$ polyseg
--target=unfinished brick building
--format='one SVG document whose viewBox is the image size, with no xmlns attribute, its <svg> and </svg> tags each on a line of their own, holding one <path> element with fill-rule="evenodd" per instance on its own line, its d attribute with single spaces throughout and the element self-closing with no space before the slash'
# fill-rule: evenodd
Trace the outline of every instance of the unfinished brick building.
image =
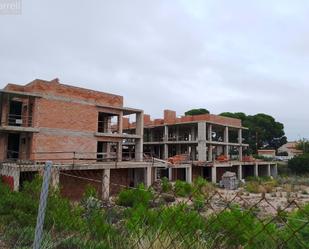
<svg viewBox="0 0 309 249">
<path fill-rule="evenodd" d="M 231 171 L 236 173 L 240 180 L 248 176 L 275 176 L 277 173 L 276 163 L 259 160 L 255 160 L 251 157 L 247 156 L 243 156 L 243 152 L 248 146 L 243 139 L 242 132 L 248 129 L 242 126 L 241 120 L 210 114 L 177 117 L 175 111 L 165 110 L 163 119 L 159 119 L 151 120 L 149 115 L 144 114 L 144 152 L 150 153 L 155 157 L 170 161 L 177 160 L 173 167 L 157 169 L 156 177 L 166 176 L 171 180 L 179 179 L 191 182 L 196 177 L 201 176 L 214 182 L 218 182 L 226 171 Z M 123 127 L 126 132 L 133 132 L 135 125 L 125 122 Z M 125 144 L 129 147 L 135 145 L 127 141 Z"/>
<path fill-rule="evenodd" d="M 116 192 L 120 186 L 135 186 L 142 181 L 150 186 L 152 179 L 151 171 L 155 165 L 153 161 L 145 160 L 143 153 L 143 110 L 123 107 L 123 97 L 117 95 L 69 86 L 61 83 L 56 79 L 51 81 L 37 80 L 25 85 L 8 84 L 0 93 L 1 114 L 0 139 L 0 150 L 1 170 L 0 175 L 10 175 L 14 180 L 14 189 L 18 190 L 19 186 L 23 184 L 25 171 L 29 177 L 29 172 L 35 173 L 43 168 L 41 163 L 49 159 L 57 166 L 53 172 L 53 184 L 61 184 L 63 193 L 73 198 L 80 198 L 88 181 L 78 180 L 82 178 L 100 179 L 103 183 L 96 186 L 105 198 L 109 196 L 110 192 Z M 135 129 L 128 134 L 124 133 L 122 119 L 126 116 L 133 118 Z M 125 138 L 133 143 L 133 150 L 127 153 L 122 145 Z"/>
<path fill-rule="evenodd" d="M 0 175 L 12 178 L 13 188 L 18 190 L 25 180 L 29 180 L 29 174 L 33 176 L 38 172 L 42 171 L 42 164 L 48 160 L 54 162 L 52 183 L 56 186 L 60 184 L 62 193 L 70 198 L 77 199 L 81 197 L 88 183 L 94 185 L 103 198 L 108 198 L 110 194 L 116 193 L 121 187 L 136 186 L 142 182 L 149 186 L 158 178 L 165 176 L 172 180 L 180 179 L 190 182 L 196 177 L 201 176 L 214 182 L 218 182 L 225 171 L 234 171 L 240 179 L 248 176 L 269 175 L 276 175 L 276 163 L 256 161 L 247 156 L 243 156 L 243 149 L 248 146 L 243 140 L 242 133 L 246 128 L 242 127 L 241 120 L 209 114 L 202 115 L 177 117 L 175 111 L 165 110 L 163 119 L 151 120 L 149 115 L 144 115 L 142 110 L 124 107 L 122 96 L 79 88 L 62 84 L 56 79 L 51 81 L 36 80 L 25 85 L 8 84 L 0 93 L 0 117 L 1 121 L 0 132 Z"/>
</svg>

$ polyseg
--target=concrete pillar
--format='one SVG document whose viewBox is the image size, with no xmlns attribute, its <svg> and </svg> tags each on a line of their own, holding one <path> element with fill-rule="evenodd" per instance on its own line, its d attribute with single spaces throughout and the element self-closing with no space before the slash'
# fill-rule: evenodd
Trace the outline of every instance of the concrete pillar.
<svg viewBox="0 0 309 249">
<path fill-rule="evenodd" d="M 179 125 L 176 125 L 176 135 L 175 133 L 176 137 L 176 141 L 179 141 Z"/>
<path fill-rule="evenodd" d="M 1 125 L 7 125 L 9 109 L 9 98 L 8 94 L 3 94 L 2 97 L 2 102 L 1 107 L 2 105 L 1 118 Z"/>
<path fill-rule="evenodd" d="M 109 199 L 110 189 L 110 169 L 104 169 L 102 173 L 102 200 L 107 200 Z"/>
<path fill-rule="evenodd" d="M 164 143 L 164 153 L 163 157 L 165 160 L 168 159 L 168 143 L 167 145 L 168 139 L 168 127 L 166 124 L 164 127 L 164 139 L 163 137 Z"/>
<path fill-rule="evenodd" d="M 207 160 L 206 151 L 206 122 L 199 122 L 198 125 L 198 160 L 201 161 L 205 161 Z"/>
<path fill-rule="evenodd" d="M 51 186 L 55 188 L 57 188 L 59 185 L 59 179 L 60 173 L 58 168 L 54 166 L 53 166 L 51 170 Z"/>
<path fill-rule="evenodd" d="M 242 131 L 241 127 L 238 131 L 238 143 L 241 144 L 242 144 Z"/>
<path fill-rule="evenodd" d="M 258 171 L 258 163 L 255 163 L 254 168 L 254 176 L 257 177 L 259 176 Z"/>
<path fill-rule="evenodd" d="M 243 179 L 242 172 L 242 165 L 239 165 L 238 168 L 238 179 L 241 180 Z"/>
<path fill-rule="evenodd" d="M 163 138 L 164 142 L 167 142 L 168 140 L 168 127 L 166 124 L 164 127 L 164 135 L 163 133 L 164 137 Z"/>
<path fill-rule="evenodd" d="M 241 145 L 239 148 L 239 161 L 242 161 L 243 159 L 243 149 Z"/>
<path fill-rule="evenodd" d="M 117 145 L 117 159 L 118 161 L 122 161 L 122 144 L 123 144 L 122 140 L 118 142 Z"/>
<path fill-rule="evenodd" d="M 136 161 L 143 161 L 143 141 L 144 131 L 143 112 L 139 112 L 141 113 L 136 113 L 136 135 L 141 136 L 139 137 L 141 138 L 135 139 L 135 157 Z"/>
<path fill-rule="evenodd" d="M 18 169 L 14 169 L 13 173 L 14 183 L 14 191 L 19 191 L 20 174 L 20 170 Z"/>
<path fill-rule="evenodd" d="M 212 145 L 208 145 L 208 161 L 213 161 L 213 149 Z"/>
<path fill-rule="evenodd" d="M 196 140 L 195 128 L 193 125 L 191 128 L 191 139 L 189 140 L 194 141 Z"/>
<path fill-rule="evenodd" d="M 212 183 L 216 183 L 217 181 L 217 170 L 215 166 L 214 165 L 211 169 L 211 177 Z"/>
<path fill-rule="evenodd" d="M 158 179 L 157 175 L 158 177 L 158 168 L 155 167 L 154 170 L 154 181 L 157 181 Z"/>
<path fill-rule="evenodd" d="M 112 117 L 110 116 L 108 117 L 103 119 L 103 123 L 104 121 L 103 126 L 103 132 L 112 133 L 112 125 L 111 121 Z M 118 125 L 118 130 L 119 128 L 119 121 L 120 123 L 119 119 L 120 120 L 119 118 L 117 125 Z M 106 131 L 105 129 L 105 125 L 104 123 L 107 122 L 106 125 L 107 125 L 106 127 Z"/>
<path fill-rule="evenodd" d="M 224 130 L 224 142 L 227 143 L 229 142 L 229 129 L 227 125 Z"/>
<path fill-rule="evenodd" d="M 121 134 L 123 133 L 123 112 L 121 111 L 118 117 L 118 133 Z"/>
<path fill-rule="evenodd" d="M 229 142 L 229 129 L 226 125 L 224 132 L 224 142 L 227 143 Z M 229 155 L 229 145 L 224 145 L 224 154 L 227 158 Z"/>
<path fill-rule="evenodd" d="M 147 166 L 149 167 L 145 168 L 145 183 L 146 187 L 150 187 L 152 183 L 152 168 L 151 166 Z"/>
<path fill-rule="evenodd" d="M 188 167 L 186 169 L 186 182 L 188 183 L 192 183 L 192 166 Z"/>
<path fill-rule="evenodd" d="M 196 160 L 196 147 L 197 146 L 193 145 L 191 147 L 191 152 L 192 160 Z"/>
<path fill-rule="evenodd" d="M 208 141 L 211 142 L 212 140 L 212 124 L 208 124 L 207 133 L 208 131 Z"/>
<path fill-rule="evenodd" d="M 173 179 L 173 168 L 168 168 L 168 171 L 169 181 L 172 181 Z"/>
<path fill-rule="evenodd" d="M 271 175 L 271 166 L 269 163 L 267 166 L 267 176 L 270 177 Z"/>
</svg>

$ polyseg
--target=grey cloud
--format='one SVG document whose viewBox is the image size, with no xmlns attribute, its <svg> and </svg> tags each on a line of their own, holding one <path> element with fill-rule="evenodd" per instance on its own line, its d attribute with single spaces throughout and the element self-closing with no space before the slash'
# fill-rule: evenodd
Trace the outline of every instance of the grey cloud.
<svg viewBox="0 0 309 249">
<path fill-rule="evenodd" d="M 309 5 L 309 1 L 267 0 L 252 1 L 205 0 L 153 1 L 148 0 L 80 1 L 29 1 L 23 1 L 23 12 L 21 16 L 0 16 L 1 46 L 0 68 L 2 86 L 8 82 L 27 83 L 35 78 L 52 79 L 58 76 L 62 82 L 123 95 L 127 106 L 141 108 L 155 117 L 160 117 L 164 108 L 175 109 L 180 115 L 188 109 L 196 107 L 205 107 L 216 113 L 227 111 L 242 111 L 252 114 L 260 112 L 270 113 L 285 124 L 287 134 L 290 139 L 296 139 L 300 136 L 309 137 L 307 126 L 309 119 L 308 111 L 303 107 L 309 97 L 308 74 Z"/>
</svg>

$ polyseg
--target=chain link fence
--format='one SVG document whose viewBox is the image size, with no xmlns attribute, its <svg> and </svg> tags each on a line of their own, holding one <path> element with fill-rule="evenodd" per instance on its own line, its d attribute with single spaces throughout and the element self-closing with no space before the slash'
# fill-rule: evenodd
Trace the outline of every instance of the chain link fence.
<svg viewBox="0 0 309 249">
<path fill-rule="evenodd" d="M 273 179 L 251 179 L 235 190 L 223 190 L 199 177 L 194 179 L 192 184 L 178 180 L 171 183 L 166 177 L 156 181 L 150 187 L 146 187 L 136 171 L 132 176 L 128 169 L 120 169 L 107 175 L 98 170 L 67 170 L 51 164 L 37 166 L 33 171 L 24 171 L 22 166 L 2 164 L 0 168 L 1 179 L 0 184 L 0 248 L 51 248 L 59 249 L 86 248 L 134 248 L 138 249 L 159 248 L 273 248 L 309 248 L 309 187 L 304 184 L 298 185 L 290 184 L 287 179 L 280 181 Z M 104 176 L 111 179 L 109 184 L 104 183 Z M 131 176 L 136 181 L 129 182 Z"/>
</svg>

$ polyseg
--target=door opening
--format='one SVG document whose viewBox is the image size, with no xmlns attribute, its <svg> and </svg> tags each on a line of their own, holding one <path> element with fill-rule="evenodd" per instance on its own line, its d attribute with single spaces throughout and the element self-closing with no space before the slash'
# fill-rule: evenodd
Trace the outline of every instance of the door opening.
<svg viewBox="0 0 309 249">
<path fill-rule="evenodd" d="M 10 159 L 17 159 L 19 158 L 20 142 L 20 134 L 11 133 L 9 134 L 8 135 L 7 152 L 7 158 Z"/>
</svg>

